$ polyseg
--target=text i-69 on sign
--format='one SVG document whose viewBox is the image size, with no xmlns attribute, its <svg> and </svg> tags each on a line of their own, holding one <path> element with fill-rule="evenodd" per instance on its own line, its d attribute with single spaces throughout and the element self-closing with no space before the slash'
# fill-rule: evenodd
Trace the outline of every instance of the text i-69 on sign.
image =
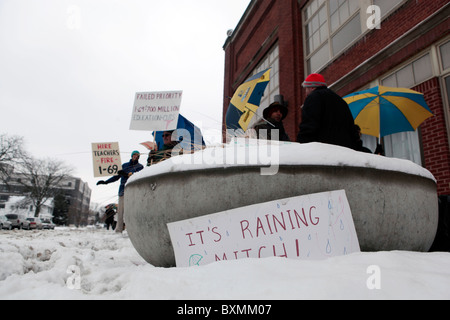
<svg viewBox="0 0 450 320">
<path fill-rule="evenodd" d="M 122 169 L 120 153 L 119 146 L 118 142 L 104 142 L 100 143 L 92 143 L 93 164 L 94 172 L 94 177 L 102 177 L 116 175 L 118 171 Z"/>
</svg>

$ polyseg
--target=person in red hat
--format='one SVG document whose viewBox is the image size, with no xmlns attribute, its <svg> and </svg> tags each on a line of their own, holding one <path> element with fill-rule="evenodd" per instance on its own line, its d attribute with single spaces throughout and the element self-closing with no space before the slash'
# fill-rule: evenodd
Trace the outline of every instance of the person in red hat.
<svg viewBox="0 0 450 320">
<path fill-rule="evenodd" d="M 319 74 L 313 73 L 306 78 L 302 85 L 306 90 L 306 97 L 305 102 L 302 108 L 302 119 L 299 128 L 300 130 L 297 137 L 297 142 L 303 143 L 318 142 L 337 145 L 350 148 L 356 150 L 359 137 L 355 129 L 353 116 L 346 102 L 332 90 L 328 88 L 325 80 L 323 76 Z"/>
</svg>

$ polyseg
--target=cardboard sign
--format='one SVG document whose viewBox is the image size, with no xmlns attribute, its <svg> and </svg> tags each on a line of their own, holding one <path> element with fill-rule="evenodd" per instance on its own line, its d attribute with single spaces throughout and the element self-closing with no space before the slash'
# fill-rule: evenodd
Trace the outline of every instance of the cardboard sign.
<svg viewBox="0 0 450 320">
<path fill-rule="evenodd" d="M 157 145 L 155 142 L 150 141 L 146 141 L 146 142 L 139 143 L 144 146 L 149 150 L 155 150 Z"/>
<path fill-rule="evenodd" d="M 135 98 L 130 126 L 130 130 L 158 131 L 171 130 L 175 130 L 177 127 L 178 118 L 182 96 L 182 91 L 166 91 L 164 92 L 144 92 L 136 93 Z"/>
<path fill-rule="evenodd" d="M 122 169 L 122 165 L 119 148 L 119 142 L 108 142 L 106 143 L 92 143 L 93 163 L 94 173 L 94 177 L 102 177 L 116 175 L 118 171 Z"/>
<path fill-rule="evenodd" d="M 339 190 L 278 200 L 235 209 L 191 219 L 167 224 L 175 254 L 177 267 L 184 267 L 196 265 L 203 265 L 217 261 L 247 258 L 282 257 L 297 259 L 323 259 L 329 257 L 343 255 L 360 251 L 359 245 L 348 201 L 344 190 Z"/>
</svg>

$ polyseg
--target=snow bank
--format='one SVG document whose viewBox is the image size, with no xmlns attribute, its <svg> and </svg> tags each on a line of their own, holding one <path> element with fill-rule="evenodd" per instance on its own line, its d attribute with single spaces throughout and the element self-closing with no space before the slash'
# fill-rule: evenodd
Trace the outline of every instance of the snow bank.
<svg viewBox="0 0 450 320">
<path fill-rule="evenodd" d="M 260 166 L 279 165 L 299 165 L 330 166 L 349 166 L 401 172 L 424 177 L 436 181 L 433 175 L 426 169 L 408 160 L 392 158 L 355 151 L 348 148 L 333 145 L 318 143 L 299 144 L 299 143 L 271 141 L 250 139 L 237 139 L 222 146 L 209 147 L 193 154 L 186 154 L 174 157 L 145 169 L 128 180 L 129 184 L 134 180 L 171 172 L 178 172 L 216 168 L 224 168 L 248 165 Z"/>
<path fill-rule="evenodd" d="M 134 249 L 128 237 L 107 230 L 58 228 L 53 231 L 0 231 L 0 299 L 276 299 L 450 299 L 450 253 L 379 252 L 375 253 L 360 253 L 318 261 L 303 261 L 281 258 L 249 259 L 218 262 L 203 267 L 163 269 L 154 267 L 146 263 Z"/>
</svg>

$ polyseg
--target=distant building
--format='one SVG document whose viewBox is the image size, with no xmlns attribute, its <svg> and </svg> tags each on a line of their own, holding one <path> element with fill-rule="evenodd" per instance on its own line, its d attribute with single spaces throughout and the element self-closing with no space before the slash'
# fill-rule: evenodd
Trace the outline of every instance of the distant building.
<svg viewBox="0 0 450 320">
<path fill-rule="evenodd" d="M 2 195 L 0 204 L 0 215 L 4 215 L 12 213 L 17 214 L 23 215 L 26 217 L 34 217 L 35 209 L 33 205 L 26 196 L 6 196 Z M 49 198 L 41 207 L 39 217 L 42 219 L 52 219 L 54 206 L 53 198 Z"/>
<path fill-rule="evenodd" d="M 230 100 L 238 86 L 248 77 L 272 66 L 271 79 L 258 111 L 260 117 L 264 108 L 274 101 L 277 95 L 281 95 L 288 104 L 289 114 L 284 123 L 288 135 L 295 141 L 301 119 L 301 108 L 306 97 L 301 85 L 308 74 L 319 73 L 324 76 L 330 88 L 342 96 L 379 85 L 410 88 L 422 92 L 434 116 L 423 123 L 416 132 L 406 132 L 387 136 L 383 140 L 386 156 L 408 159 L 426 168 L 437 178 L 438 195 L 450 195 L 450 4 L 448 0 L 419 1 L 412 0 L 288 0 L 252 0 L 234 31 L 229 31 L 224 47 L 225 53 L 225 70 L 223 111 L 224 119 Z M 364 145 L 375 151 L 375 137 L 364 136 Z M 381 24 L 376 23 L 379 16 Z"/>
<path fill-rule="evenodd" d="M 67 219 L 67 225 L 74 225 L 78 226 L 83 225 L 83 226 L 88 224 L 89 210 L 90 204 L 91 192 L 92 192 L 87 183 L 83 181 L 79 178 L 72 177 L 63 181 L 59 190 L 64 193 L 65 198 L 68 205 Z"/>
<path fill-rule="evenodd" d="M 91 191 L 87 183 L 76 177 L 69 177 L 62 182 L 54 194 L 61 194 L 64 198 L 66 205 L 67 225 L 87 225 L 88 221 Z M 12 202 L 16 203 L 20 197 L 21 199 L 21 206 L 24 207 L 26 202 L 24 200 L 27 195 L 25 187 L 22 183 L 24 178 L 19 174 L 13 173 L 7 184 L 0 180 L 0 214 L 8 214 L 11 209 L 10 203 Z M 40 216 L 49 214 L 48 209 L 50 207 L 48 203 L 45 203 L 43 208 L 41 208 Z M 29 216 L 33 216 L 35 208 L 31 208 L 29 203 L 27 208 L 22 208 L 22 210 L 27 210 Z M 55 205 L 52 200 L 52 209 Z"/>
</svg>

